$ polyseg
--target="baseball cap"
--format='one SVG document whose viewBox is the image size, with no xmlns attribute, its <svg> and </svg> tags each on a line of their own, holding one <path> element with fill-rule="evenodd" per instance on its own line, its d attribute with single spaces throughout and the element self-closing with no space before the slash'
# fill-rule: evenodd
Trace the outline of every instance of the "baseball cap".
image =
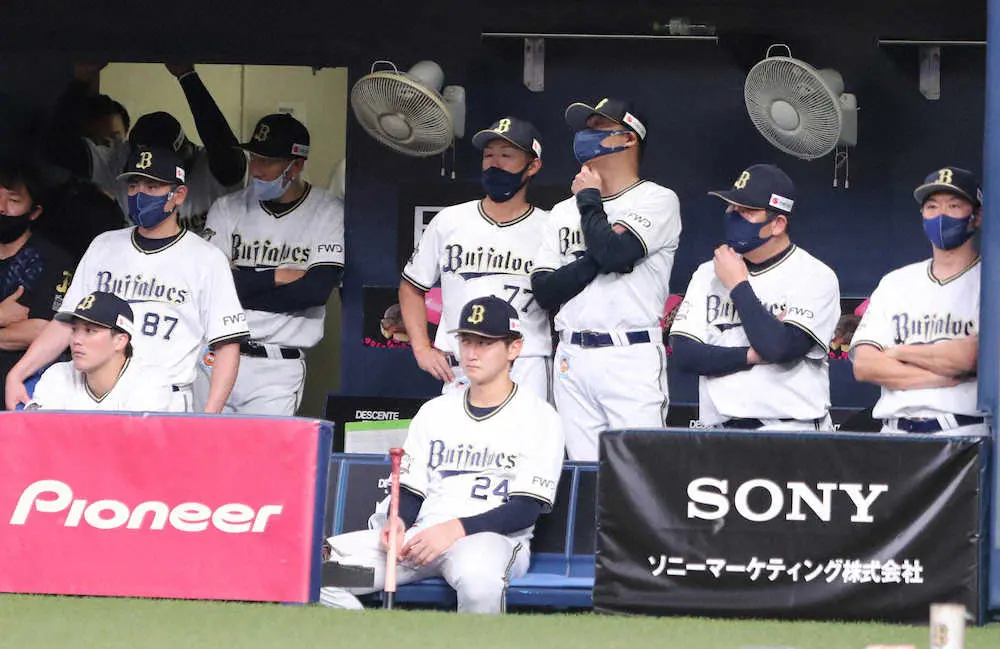
<svg viewBox="0 0 1000 649">
<path fill-rule="evenodd" d="M 472 144 L 480 150 L 484 149 L 490 141 L 497 139 L 503 139 L 529 154 L 541 158 L 542 151 L 541 138 L 535 127 L 529 122 L 508 116 L 498 120 L 487 129 L 480 130 L 472 138 Z"/>
<path fill-rule="evenodd" d="M 923 183 L 914 190 L 913 195 L 917 202 L 922 204 L 929 195 L 938 192 L 946 192 L 958 195 L 968 200 L 976 207 L 982 205 L 982 193 L 977 177 L 970 171 L 956 167 L 945 167 L 930 173 L 926 176 Z"/>
<path fill-rule="evenodd" d="M 521 338 L 521 334 L 516 310 L 504 300 L 495 296 L 487 296 L 472 300 L 463 307 L 457 328 L 449 331 L 449 333 L 462 333 L 473 334 L 488 338 Z"/>
<path fill-rule="evenodd" d="M 132 151 L 123 172 L 118 177 L 119 181 L 134 176 L 139 176 L 170 184 L 181 185 L 185 184 L 185 169 L 178 155 L 168 148 L 155 148 L 138 147 Z"/>
<path fill-rule="evenodd" d="M 609 98 L 603 98 L 593 106 L 580 102 L 575 102 L 569 105 L 565 112 L 565 119 L 567 123 L 575 132 L 587 128 L 586 124 L 588 119 L 594 115 L 601 115 L 619 123 L 624 127 L 634 132 L 642 142 L 646 139 L 647 131 L 645 124 L 627 102 L 619 99 Z"/>
<path fill-rule="evenodd" d="M 242 149 L 261 156 L 273 158 L 307 158 L 309 154 L 310 137 L 307 128 L 300 122 L 290 115 L 283 113 L 278 113 L 265 116 L 259 120 L 249 141 L 238 146 Z"/>
<path fill-rule="evenodd" d="M 795 189 L 793 183 L 786 173 L 776 166 L 768 164 L 756 164 L 742 171 L 734 182 L 731 190 L 710 191 L 708 195 L 714 195 L 732 204 L 755 209 L 770 209 L 786 215 L 791 214 L 795 200 Z"/>
<path fill-rule="evenodd" d="M 55 319 L 62 322 L 71 322 L 77 318 L 94 324 L 123 332 L 132 337 L 134 332 L 134 318 L 132 310 L 126 301 L 111 293 L 103 292 L 93 292 L 80 300 L 74 311 L 70 312 L 63 311 L 56 314 Z"/>
<path fill-rule="evenodd" d="M 167 148 L 177 153 L 188 140 L 178 120 L 169 113 L 162 111 L 142 115 L 136 122 L 129 133 L 129 142 L 134 147 L 154 147 Z"/>
</svg>

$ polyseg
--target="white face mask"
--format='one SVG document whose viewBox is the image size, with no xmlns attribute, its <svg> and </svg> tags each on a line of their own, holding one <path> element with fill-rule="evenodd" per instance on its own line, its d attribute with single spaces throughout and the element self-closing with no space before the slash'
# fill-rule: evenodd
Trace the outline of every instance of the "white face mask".
<svg viewBox="0 0 1000 649">
<path fill-rule="evenodd" d="M 282 173 L 275 180 L 268 181 L 252 178 L 253 193 L 257 200 L 262 201 L 270 201 L 281 197 L 285 192 L 290 184 L 291 180 L 286 180 L 291 167 L 295 161 L 289 163 Z"/>
</svg>

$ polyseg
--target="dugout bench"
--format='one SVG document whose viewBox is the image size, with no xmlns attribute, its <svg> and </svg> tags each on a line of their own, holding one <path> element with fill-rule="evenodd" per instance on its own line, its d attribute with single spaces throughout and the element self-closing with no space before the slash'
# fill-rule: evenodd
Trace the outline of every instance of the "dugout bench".
<svg viewBox="0 0 1000 649">
<path fill-rule="evenodd" d="M 532 555 L 529 571 L 521 578 L 512 580 L 507 592 L 507 606 L 562 609 L 589 609 L 592 605 L 596 530 L 597 463 L 565 462 L 553 511 L 539 518 L 531 544 Z M 336 453 L 331 456 L 324 528 L 326 536 L 365 529 L 377 503 L 388 493 L 389 462 L 387 456 Z M 451 607 L 456 605 L 455 593 L 442 578 L 435 578 L 398 587 L 396 602 Z"/>
</svg>

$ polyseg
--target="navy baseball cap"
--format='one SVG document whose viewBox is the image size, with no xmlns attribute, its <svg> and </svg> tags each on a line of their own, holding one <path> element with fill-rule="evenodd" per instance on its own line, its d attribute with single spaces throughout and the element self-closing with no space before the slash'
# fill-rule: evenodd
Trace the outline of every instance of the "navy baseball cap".
<svg viewBox="0 0 1000 649">
<path fill-rule="evenodd" d="M 473 334 L 488 338 L 521 338 L 521 334 L 516 310 L 504 300 L 495 296 L 488 296 L 471 300 L 462 308 L 458 327 L 448 332 Z"/>
<path fill-rule="evenodd" d="M 277 113 L 264 116 L 258 121 L 253 134 L 248 142 L 240 144 L 239 148 L 264 157 L 285 159 L 292 158 L 308 158 L 310 146 L 310 137 L 307 128 L 299 121 L 290 115 L 283 113 Z"/>
<path fill-rule="evenodd" d="M 587 128 L 587 121 L 594 115 L 600 115 L 619 123 L 636 134 L 641 142 L 646 139 L 647 129 L 643 121 L 626 101 L 612 98 L 603 98 L 593 106 L 580 102 L 575 102 L 569 105 L 565 112 L 565 120 L 574 132 L 582 130 Z"/>
<path fill-rule="evenodd" d="M 957 195 L 966 199 L 976 207 L 982 205 L 982 192 L 977 178 L 971 171 L 956 167 L 946 167 L 932 172 L 926 176 L 923 183 L 914 190 L 913 194 L 916 201 L 922 205 L 929 195 L 939 192 L 945 192 Z"/>
<path fill-rule="evenodd" d="M 137 147 L 131 153 L 123 172 L 118 176 L 119 180 L 127 179 L 134 176 L 139 176 L 174 185 L 185 185 L 185 169 L 179 156 L 173 151 L 168 148 L 154 147 Z"/>
<path fill-rule="evenodd" d="M 136 122 L 129 133 L 129 141 L 133 148 L 142 147 L 168 148 L 177 153 L 186 142 L 187 138 L 179 121 L 169 113 L 162 111 L 142 115 Z"/>
<path fill-rule="evenodd" d="M 489 142 L 498 139 L 503 139 L 529 154 L 541 159 L 542 151 L 541 138 L 536 128 L 529 122 L 508 116 L 498 120 L 487 129 L 481 130 L 472 137 L 472 144 L 480 150 L 485 149 Z"/>
<path fill-rule="evenodd" d="M 104 327 L 117 330 L 127 334 L 132 338 L 134 331 L 134 316 L 132 310 L 126 301 L 111 293 L 103 292 L 93 292 L 81 299 L 74 311 L 70 312 L 63 311 L 56 314 L 55 319 L 62 322 L 71 322 L 75 319 L 80 319 Z"/>
<path fill-rule="evenodd" d="M 708 195 L 714 195 L 732 204 L 755 209 L 770 209 L 786 215 L 791 214 L 795 200 L 795 189 L 793 183 L 786 173 L 776 166 L 768 164 L 756 164 L 742 171 L 734 182 L 731 190 L 710 191 Z"/>
</svg>

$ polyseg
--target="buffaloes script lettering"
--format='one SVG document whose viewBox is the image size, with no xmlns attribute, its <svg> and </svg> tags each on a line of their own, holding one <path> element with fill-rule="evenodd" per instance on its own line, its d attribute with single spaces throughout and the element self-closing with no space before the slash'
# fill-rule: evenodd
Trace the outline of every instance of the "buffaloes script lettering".
<svg viewBox="0 0 1000 649">
<path fill-rule="evenodd" d="M 519 459 L 519 454 L 496 451 L 487 446 L 481 449 L 472 444 L 459 444 L 449 447 L 443 440 L 431 440 L 428 462 L 428 468 L 432 470 L 442 469 L 464 471 L 477 471 L 490 468 L 508 471 L 515 469 Z"/>
<path fill-rule="evenodd" d="M 559 249 L 561 255 L 566 255 L 573 251 L 584 247 L 584 240 L 582 230 L 578 228 L 573 230 L 567 227 L 561 227 L 558 234 L 559 238 Z"/>
<path fill-rule="evenodd" d="M 735 490 L 732 504 L 729 498 L 729 480 L 703 477 L 691 481 L 687 488 L 688 503 L 687 508 L 687 518 L 707 520 L 718 520 L 726 517 L 734 504 L 737 515 L 751 522 L 766 522 L 782 516 L 788 521 L 805 521 L 811 518 L 825 522 L 832 521 L 834 496 L 836 492 L 844 493 L 854 507 L 849 521 L 856 523 L 873 523 L 875 519 L 869 511 L 878 497 L 889 490 L 888 484 L 816 483 L 815 490 L 804 482 L 788 482 L 783 486 L 766 479 L 752 479 L 741 484 Z M 766 500 L 766 507 L 756 510 L 751 507 L 750 499 L 753 492 L 759 492 L 754 501 L 759 505 Z M 784 489 L 788 490 L 787 509 Z"/>
<path fill-rule="evenodd" d="M 445 273 L 492 273 L 529 275 L 534 264 L 533 260 L 516 256 L 510 251 L 497 250 L 491 246 L 487 250 L 480 246 L 473 250 L 466 251 L 460 243 L 445 245 L 447 260 L 441 271 Z"/>
<path fill-rule="evenodd" d="M 272 267 L 277 266 L 289 261 L 302 264 L 308 262 L 311 252 L 311 246 L 290 246 L 284 243 L 279 244 L 268 239 L 262 240 L 244 241 L 240 234 L 233 234 L 231 239 L 232 243 L 231 259 L 235 262 L 249 262 L 249 265 Z"/>
<path fill-rule="evenodd" d="M 128 301 L 150 301 L 177 304 L 186 304 L 190 292 L 186 289 L 161 283 L 155 276 L 147 278 L 140 273 L 135 275 L 129 274 L 117 277 L 109 271 L 102 271 L 97 273 L 97 291 L 112 293 Z"/>
<path fill-rule="evenodd" d="M 736 323 L 741 321 L 734 305 L 731 300 L 718 295 L 709 295 L 706 299 L 706 323 L 712 324 L 719 320 L 727 322 Z M 787 315 L 810 320 L 815 319 L 815 312 L 807 308 L 795 306 L 790 306 L 786 303 L 766 303 L 762 302 L 762 306 L 773 316 L 780 318 Z"/>
<path fill-rule="evenodd" d="M 976 323 L 971 320 L 965 320 L 950 313 L 945 315 L 935 314 L 911 315 L 907 313 L 898 313 L 892 316 L 893 325 L 895 329 L 894 343 L 898 344 L 909 343 L 929 343 L 954 338 L 972 336 L 976 331 Z"/>
</svg>

